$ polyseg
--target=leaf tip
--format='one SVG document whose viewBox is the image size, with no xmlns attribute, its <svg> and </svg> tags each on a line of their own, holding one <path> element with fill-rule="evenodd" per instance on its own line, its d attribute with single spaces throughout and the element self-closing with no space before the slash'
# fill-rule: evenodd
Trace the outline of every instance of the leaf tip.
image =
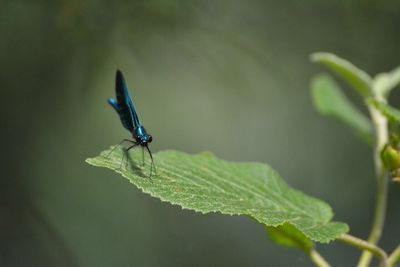
<svg viewBox="0 0 400 267">
<path fill-rule="evenodd" d="M 94 166 L 98 166 L 96 163 L 96 158 L 86 158 L 85 161 L 87 164 Z"/>
<path fill-rule="evenodd" d="M 314 52 L 316 53 L 312 53 L 309 57 L 311 62 L 312 62 L 316 63 L 321 61 L 325 58 L 328 57 L 332 57 L 333 55 L 333 54 L 326 52 Z"/>
</svg>

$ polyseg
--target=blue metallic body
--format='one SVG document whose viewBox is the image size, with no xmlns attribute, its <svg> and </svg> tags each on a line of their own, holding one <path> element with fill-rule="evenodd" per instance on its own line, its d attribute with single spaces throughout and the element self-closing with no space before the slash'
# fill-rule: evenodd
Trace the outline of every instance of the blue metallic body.
<svg viewBox="0 0 400 267">
<path fill-rule="evenodd" d="M 152 136 L 148 134 L 146 130 L 141 123 L 136 111 L 134 104 L 131 97 L 126 83 L 122 73 L 120 70 L 117 70 L 116 75 L 116 82 L 115 86 L 116 94 L 116 99 L 112 98 L 108 99 L 108 103 L 115 109 L 119 116 L 123 126 L 132 134 L 134 141 L 124 139 L 120 144 L 124 141 L 128 141 L 134 143 L 125 151 L 128 151 L 132 148 L 139 145 L 143 148 L 146 148 L 151 158 L 152 162 L 151 168 L 153 165 L 153 158 L 150 150 L 149 149 L 148 144 L 152 142 Z"/>
<path fill-rule="evenodd" d="M 143 146 L 147 146 L 152 140 L 152 135 L 148 134 L 145 128 L 143 127 L 137 114 L 125 80 L 121 71 L 117 69 L 116 78 L 116 99 L 112 98 L 108 99 L 108 103 L 116 110 L 124 127 L 131 132 L 137 144 Z"/>
</svg>

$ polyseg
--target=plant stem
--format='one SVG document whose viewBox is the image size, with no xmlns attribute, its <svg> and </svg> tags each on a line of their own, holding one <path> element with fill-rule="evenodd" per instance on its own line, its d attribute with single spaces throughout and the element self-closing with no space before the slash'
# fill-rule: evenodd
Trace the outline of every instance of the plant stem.
<svg viewBox="0 0 400 267">
<path fill-rule="evenodd" d="M 400 244 L 390 255 L 388 259 L 388 265 L 391 266 L 395 266 L 393 265 L 400 261 Z"/>
<path fill-rule="evenodd" d="M 373 107 L 369 106 L 371 117 L 375 130 L 375 138 L 376 136 L 374 151 L 374 160 L 375 168 L 377 179 L 377 194 L 376 199 L 375 212 L 373 224 L 368 240 L 368 242 L 372 244 L 376 244 L 379 240 L 381 236 L 383 228 L 386 213 L 387 191 L 388 184 L 386 174 L 386 170 L 381 160 L 380 154 L 383 147 L 388 141 L 388 123 L 386 118 L 377 110 Z M 364 251 L 361 256 L 357 267 L 365 267 L 369 266 L 372 256 L 371 252 L 367 251 Z"/>
<path fill-rule="evenodd" d="M 377 246 L 366 241 L 348 234 L 343 234 L 337 239 L 339 240 L 354 247 L 358 248 L 365 251 L 368 251 L 372 254 L 379 258 L 382 262 L 382 266 L 386 267 L 387 265 L 388 267 L 388 257 L 385 251 L 380 248 Z"/>
<path fill-rule="evenodd" d="M 315 249 L 311 249 L 309 252 L 309 254 L 310 258 L 315 265 L 315 266 L 320 267 L 331 267 L 331 266 Z"/>
</svg>

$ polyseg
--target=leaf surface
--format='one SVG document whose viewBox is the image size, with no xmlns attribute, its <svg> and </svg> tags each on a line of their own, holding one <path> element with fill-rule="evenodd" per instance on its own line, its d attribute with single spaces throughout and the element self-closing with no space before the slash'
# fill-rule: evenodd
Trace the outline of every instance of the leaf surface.
<svg viewBox="0 0 400 267">
<path fill-rule="evenodd" d="M 144 192 L 172 204 L 179 205 L 184 209 L 188 209 L 203 213 L 217 212 L 230 215 L 247 215 L 268 226 L 277 226 L 287 223 L 291 224 L 312 240 L 326 243 L 348 231 L 348 225 L 338 222 L 331 222 L 333 214 L 329 205 L 322 201 L 308 196 L 297 190 L 290 188 L 277 172 L 267 165 L 259 163 L 238 163 L 230 162 L 219 159 L 209 152 L 192 155 L 176 151 L 165 151 L 154 154 L 154 159 L 157 169 L 157 174 L 149 178 L 150 163 L 148 159 L 142 167 L 141 153 L 131 153 L 126 167 L 121 162 L 123 155 L 123 149 L 116 149 L 108 156 L 109 151 L 102 152 L 100 156 L 85 160 L 91 165 L 109 168 L 121 174 Z"/>
<path fill-rule="evenodd" d="M 351 102 L 342 91 L 340 88 L 330 76 L 326 74 L 322 74 L 315 76 L 311 83 L 312 96 L 314 105 L 319 112 L 324 115 L 330 116 L 340 121 L 350 128 L 363 140 L 370 145 L 373 139 L 373 127 L 368 117 L 367 117 L 357 108 Z"/>
<path fill-rule="evenodd" d="M 266 226 L 266 230 L 270 238 L 276 243 L 280 245 L 288 247 L 299 248 L 307 252 L 308 252 L 314 247 L 314 243 L 308 238 L 300 231 L 291 224 L 286 223 L 276 227 Z"/>
</svg>

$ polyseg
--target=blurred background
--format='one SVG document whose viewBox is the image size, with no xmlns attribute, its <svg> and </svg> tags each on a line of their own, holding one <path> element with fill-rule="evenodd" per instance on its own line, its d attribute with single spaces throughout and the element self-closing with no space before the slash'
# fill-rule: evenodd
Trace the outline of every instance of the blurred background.
<svg viewBox="0 0 400 267">
<path fill-rule="evenodd" d="M 251 0 L 213 1 L 157 0 L 135 1 L 52 1 L 2 0 L 0 4 L 1 173 L 0 186 L 0 266 L 311 266 L 310 259 L 300 251 L 276 246 L 267 237 L 262 226 L 245 217 L 232 217 L 216 214 L 202 215 L 163 203 L 142 193 L 120 176 L 108 170 L 87 165 L 83 160 L 130 136 L 105 100 L 114 95 L 115 69 L 123 69 L 133 95 L 140 117 L 154 137 L 151 147 L 154 152 L 166 149 L 174 149 L 192 153 L 209 150 L 226 160 L 266 162 L 278 171 L 290 185 L 331 204 L 335 213 L 335 219 L 349 224 L 353 235 L 367 238 L 373 214 L 375 187 L 371 150 L 337 122 L 322 117 L 313 109 L 309 92 L 309 79 L 324 69 L 309 62 L 308 55 L 316 51 L 330 51 L 349 60 L 372 75 L 393 69 L 400 64 L 400 3 L 396 1 L 349 0 L 337 1 L 269 1 Z M 390 191 L 389 209 L 382 246 L 389 251 L 398 244 L 400 234 L 398 204 L 400 200 L 400 189 L 392 184 Z M 354 266 L 359 254 L 357 250 L 335 242 L 331 246 L 319 245 L 318 250 L 335 266 Z M 356 94 L 343 84 L 349 97 L 363 108 Z M 393 92 L 391 104 L 400 104 L 399 93 Z"/>
</svg>

